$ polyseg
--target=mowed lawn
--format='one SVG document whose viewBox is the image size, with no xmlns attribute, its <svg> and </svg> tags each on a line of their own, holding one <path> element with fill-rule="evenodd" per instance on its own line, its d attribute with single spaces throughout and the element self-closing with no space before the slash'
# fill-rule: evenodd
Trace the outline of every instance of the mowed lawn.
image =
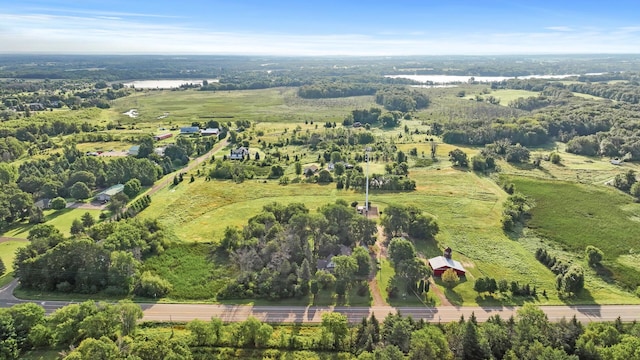
<svg viewBox="0 0 640 360">
<path fill-rule="evenodd" d="M 99 217 L 102 211 L 100 210 L 72 208 L 67 208 L 60 210 L 47 210 L 44 212 L 47 225 L 52 225 L 62 232 L 66 237 L 70 236 L 71 225 L 75 219 L 81 219 L 82 215 L 88 212 L 93 216 L 96 222 L 100 222 Z M 12 227 L 10 230 L 2 235 L 9 237 L 22 238 L 26 239 L 29 233 L 29 230 L 35 225 L 29 224 L 26 220 Z"/>
<path fill-rule="evenodd" d="M 585 246 L 592 245 L 601 249 L 605 254 L 603 263 L 613 274 L 607 274 L 632 289 L 640 284 L 640 263 L 632 260 L 640 249 L 640 204 L 634 202 L 631 197 L 611 187 L 586 185 L 559 181 L 551 181 L 521 177 L 510 177 L 509 181 L 514 183 L 517 190 L 532 198 L 536 204 L 531 213 L 531 218 L 526 224 L 541 236 L 558 244 L 561 249 L 573 252 L 579 257 L 584 257 Z"/>
<path fill-rule="evenodd" d="M 29 243 L 26 241 L 11 240 L 11 241 L 0 242 L 0 258 L 4 264 L 6 268 L 4 275 L 0 276 L 0 288 L 10 282 L 13 278 L 12 274 L 13 270 L 13 263 L 17 249 L 24 247 Z"/>
</svg>

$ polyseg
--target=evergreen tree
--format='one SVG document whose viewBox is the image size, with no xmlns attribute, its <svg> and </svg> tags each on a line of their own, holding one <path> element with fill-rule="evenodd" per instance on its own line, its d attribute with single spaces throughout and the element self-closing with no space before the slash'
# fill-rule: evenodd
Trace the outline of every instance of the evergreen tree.
<svg viewBox="0 0 640 360">
<path fill-rule="evenodd" d="M 480 341 L 477 329 L 477 321 L 474 312 L 466 323 L 464 331 L 463 341 L 462 358 L 466 360 L 469 359 L 469 360 L 484 359 L 488 358 L 480 344 Z"/>
</svg>

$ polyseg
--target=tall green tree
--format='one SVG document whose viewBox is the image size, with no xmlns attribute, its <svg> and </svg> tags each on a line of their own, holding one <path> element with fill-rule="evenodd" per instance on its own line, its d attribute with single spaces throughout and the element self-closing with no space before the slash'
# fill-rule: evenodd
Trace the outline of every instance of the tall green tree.
<svg viewBox="0 0 640 360">
<path fill-rule="evenodd" d="M 416 257 L 416 253 L 415 246 L 410 241 L 403 239 L 399 238 L 395 238 L 390 241 L 389 247 L 389 256 L 395 265 L 402 263 L 403 261 L 412 259 Z"/>
<path fill-rule="evenodd" d="M 349 224 L 348 231 L 350 239 L 353 244 L 357 244 L 358 243 L 370 246 L 374 245 L 377 239 L 377 234 L 378 230 L 375 221 L 367 218 L 363 216 L 354 216 Z"/>
<path fill-rule="evenodd" d="M 333 349 L 338 350 L 342 349 L 342 346 L 349 332 L 347 318 L 345 315 L 335 312 L 325 313 L 322 316 L 322 320 L 321 325 L 323 334 L 330 342 Z"/>
<path fill-rule="evenodd" d="M 353 257 L 357 264 L 357 269 L 355 274 L 362 277 L 365 277 L 369 275 L 371 271 L 371 257 L 369 253 L 364 247 L 358 246 L 353 251 L 351 257 Z"/>
<path fill-rule="evenodd" d="M 439 328 L 427 325 L 421 329 L 411 333 L 410 350 L 408 355 L 410 360 L 453 359 L 453 355 L 450 350 L 445 336 Z"/>
<path fill-rule="evenodd" d="M 384 228 L 387 237 L 399 236 L 404 231 L 408 230 L 409 226 L 411 220 L 409 212 L 407 208 L 403 206 L 389 205 L 384 211 L 381 219 L 381 223 Z"/>
</svg>

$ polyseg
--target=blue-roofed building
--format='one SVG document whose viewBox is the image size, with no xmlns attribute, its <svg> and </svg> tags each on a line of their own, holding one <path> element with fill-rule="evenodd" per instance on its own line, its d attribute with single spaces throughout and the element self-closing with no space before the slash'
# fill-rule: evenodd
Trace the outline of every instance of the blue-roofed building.
<svg viewBox="0 0 640 360">
<path fill-rule="evenodd" d="M 192 126 L 190 127 L 181 127 L 180 130 L 180 134 L 182 135 L 189 134 L 193 134 L 200 133 L 200 129 L 201 128 Z"/>
</svg>

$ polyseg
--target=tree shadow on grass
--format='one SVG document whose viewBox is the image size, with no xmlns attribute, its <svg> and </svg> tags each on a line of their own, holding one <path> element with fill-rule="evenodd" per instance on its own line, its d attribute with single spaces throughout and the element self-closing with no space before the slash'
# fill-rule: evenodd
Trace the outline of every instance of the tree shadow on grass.
<svg viewBox="0 0 640 360">
<path fill-rule="evenodd" d="M 588 315 L 599 316 L 600 312 L 600 307 L 591 293 L 588 289 L 584 288 L 577 294 L 570 296 L 559 296 L 559 299 L 568 305 L 573 306 L 579 311 Z M 597 308 L 591 307 L 584 309 L 578 308 L 579 305 L 598 305 Z"/>
<path fill-rule="evenodd" d="M 446 297 L 452 305 L 457 306 L 462 306 L 463 304 L 463 299 L 461 295 L 456 292 L 453 288 L 445 288 L 445 293 L 444 293 Z"/>
</svg>

